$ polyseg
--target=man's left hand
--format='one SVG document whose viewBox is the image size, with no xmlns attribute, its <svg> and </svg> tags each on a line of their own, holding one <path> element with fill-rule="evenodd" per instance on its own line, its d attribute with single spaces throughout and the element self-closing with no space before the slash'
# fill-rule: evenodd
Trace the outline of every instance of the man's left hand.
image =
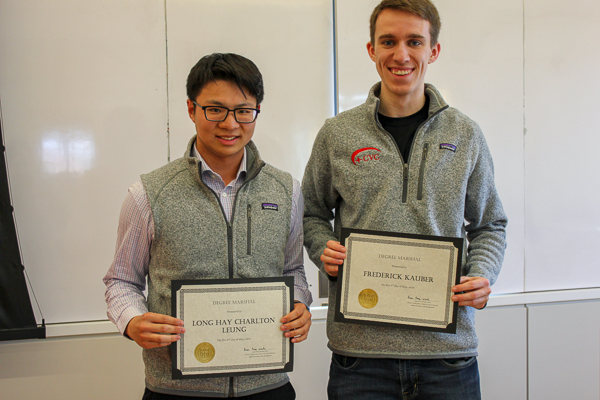
<svg viewBox="0 0 600 400">
<path fill-rule="evenodd" d="M 452 295 L 452 301 L 457 302 L 459 306 L 470 306 L 479 309 L 484 308 L 488 301 L 491 290 L 490 284 L 488 279 L 481 277 L 470 277 L 462 276 L 459 285 L 454 286 L 451 290 L 455 293 L 463 292 L 463 293 Z"/>
<path fill-rule="evenodd" d="M 294 310 L 285 316 L 281 319 L 282 325 L 280 330 L 285 331 L 285 337 L 292 337 L 291 341 L 294 343 L 298 343 L 306 339 L 311 325 L 311 314 L 303 303 L 298 302 L 294 304 Z"/>
</svg>

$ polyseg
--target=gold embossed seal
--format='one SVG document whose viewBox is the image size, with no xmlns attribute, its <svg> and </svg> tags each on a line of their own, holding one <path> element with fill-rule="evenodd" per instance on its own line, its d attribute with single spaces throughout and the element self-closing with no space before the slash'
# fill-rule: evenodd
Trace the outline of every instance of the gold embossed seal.
<svg viewBox="0 0 600 400">
<path fill-rule="evenodd" d="M 372 289 L 364 289 L 359 293 L 358 300 L 361 306 L 368 309 L 372 308 L 376 306 L 378 302 L 378 296 L 376 292 Z"/>
<path fill-rule="evenodd" d="M 208 363 L 214 358 L 215 354 L 215 349 L 213 345 L 207 342 L 204 342 L 197 345 L 194 352 L 195 357 L 199 362 L 204 363 Z"/>
</svg>

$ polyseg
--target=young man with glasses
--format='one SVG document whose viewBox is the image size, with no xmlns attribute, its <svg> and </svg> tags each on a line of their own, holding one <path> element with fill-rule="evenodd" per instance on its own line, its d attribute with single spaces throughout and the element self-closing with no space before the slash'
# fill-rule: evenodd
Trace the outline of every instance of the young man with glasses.
<svg viewBox="0 0 600 400">
<path fill-rule="evenodd" d="M 436 88 L 424 82 L 428 65 L 436 61 L 442 49 L 437 41 L 441 24 L 437 10 L 429 0 L 383 0 L 373 11 L 370 22 L 371 36 L 367 49 L 381 78 L 372 88 L 365 103 L 327 121 L 317 136 L 305 173 L 302 187 L 305 198 L 305 243 L 310 257 L 330 279 L 327 330 L 332 357 L 328 390 L 329 399 L 391 399 L 408 398 L 416 400 L 480 399 L 480 393 L 474 313 L 485 306 L 501 267 L 504 254 L 506 218 L 494 184 L 492 159 L 480 128 L 465 115 L 447 105 Z M 452 290 L 452 300 L 459 305 L 456 334 L 419 330 L 405 330 L 395 327 L 352 324 L 334 321 L 338 267 L 344 263 L 346 249 L 338 243 L 341 227 L 424 235 L 466 238 L 461 281 Z M 330 221 L 335 218 L 333 230 Z"/>
<path fill-rule="evenodd" d="M 197 132 L 189 143 L 183 157 L 141 177 L 141 181 L 130 188 L 121 212 L 115 258 L 105 278 L 108 315 L 122 333 L 142 347 L 146 371 L 146 390 L 143 399 L 173 399 L 239 397 L 246 399 L 295 399 L 295 393 L 285 373 L 176 380 L 171 380 L 171 358 L 168 345 L 180 339 L 185 330 L 182 320 L 170 317 L 170 281 L 174 279 L 219 279 L 294 276 L 295 309 L 282 318 L 281 332 L 296 344 L 306 339 L 311 323 L 311 315 L 307 308 L 312 301 L 303 267 L 302 230 L 303 201 L 299 183 L 288 174 L 265 163 L 251 141 L 264 92 L 262 77 L 254 62 L 235 54 L 212 54 L 201 59 L 190 71 L 187 82 L 187 110 Z M 147 300 L 144 295 L 146 276 L 149 282 Z"/>
</svg>

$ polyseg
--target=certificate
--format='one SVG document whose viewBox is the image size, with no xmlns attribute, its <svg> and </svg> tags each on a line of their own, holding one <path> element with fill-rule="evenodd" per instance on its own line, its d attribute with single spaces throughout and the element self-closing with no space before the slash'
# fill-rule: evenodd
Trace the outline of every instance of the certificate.
<svg viewBox="0 0 600 400">
<path fill-rule="evenodd" d="M 347 249 L 347 256 L 338 275 L 335 321 L 400 327 L 406 329 L 428 330 L 449 333 L 456 333 L 457 304 L 451 300 L 453 286 L 459 283 L 464 239 L 458 238 L 403 234 L 342 228 L 342 243 Z"/>
<path fill-rule="evenodd" d="M 293 364 L 293 348 L 290 339 L 285 337 L 281 328 L 281 318 L 293 309 L 293 276 L 272 278 L 223 280 L 175 280 L 171 281 L 172 297 L 172 316 L 183 320 L 186 331 L 177 342 L 171 343 L 172 361 L 172 378 L 176 379 L 273 373 L 291 371 Z"/>
</svg>

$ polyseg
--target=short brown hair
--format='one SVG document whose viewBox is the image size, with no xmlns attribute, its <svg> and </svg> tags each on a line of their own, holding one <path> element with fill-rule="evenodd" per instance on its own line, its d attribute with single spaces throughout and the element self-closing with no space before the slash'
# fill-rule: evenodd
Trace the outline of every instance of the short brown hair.
<svg viewBox="0 0 600 400">
<path fill-rule="evenodd" d="M 376 22 L 381 12 L 385 9 L 389 8 L 397 10 L 409 12 L 420 17 L 430 23 L 431 48 L 437 44 L 441 27 L 441 22 L 438 11 L 434 4 L 429 0 L 382 0 L 380 4 L 375 7 L 370 18 L 370 34 L 371 44 L 375 46 L 375 34 Z"/>
</svg>

